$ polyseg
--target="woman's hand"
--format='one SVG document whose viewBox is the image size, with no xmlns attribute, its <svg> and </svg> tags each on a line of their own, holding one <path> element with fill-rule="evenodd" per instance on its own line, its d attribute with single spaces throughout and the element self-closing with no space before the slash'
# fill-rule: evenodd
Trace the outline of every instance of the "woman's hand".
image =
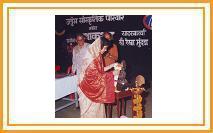
<svg viewBox="0 0 213 133">
<path fill-rule="evenodd" d="M 114 67 L 115 70 L 119 70 L 120 71 L 123 66 L 123 65 L 116 62 L 117 63 L 114 63 L 108 66 L 104 67 L 104 71 L 108 71 L 110 69 Z"/>
<path fill-rule="evenodd" d="M 124 66 L 123 65 L 118 63 L 114 63 L 114 69 L 117 70 L 122 70 L 120 69 Z"/>
<path fill-rule="evenodd" d="M 107 50 L 107 46 L 105 46 L 101 49 L 100 53 L 102 54 L 106 52 Z"/>
</svg>

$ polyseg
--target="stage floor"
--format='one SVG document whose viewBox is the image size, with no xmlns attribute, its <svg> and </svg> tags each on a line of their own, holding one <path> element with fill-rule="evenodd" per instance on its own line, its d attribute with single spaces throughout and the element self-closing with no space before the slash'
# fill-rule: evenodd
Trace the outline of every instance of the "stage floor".
<svg viewBox="0 0 213 133">
<path fill-rule="evenodd" d="M 70 106 L 61 110 L 56 112 L 55 115 L 56 118 L 79 118 L 80 116 L 80 109 L 75 107 L 75 104 L 74 104 Z M 144 105 L 145 113 L 144 111 L 145 118 L 152 118 L 152 91 L 150 88 L 149 91 L 147 94 L 148 95 L 144 97 L 145 102 Z M 132 112 L 131 107 L 132 105 L 131 100 L 128 100 L 127 103 L 127 115 L 125 116 L 130 117 L 132 117 Z M 67 101 L 58 100 L 55 102 L 55 106 L 57 107 L 60 106 L 67 103 L 65 102 Z M 116 110 L 116 106 L 113 106 L 113 112 L 112 116 L 113 118 L 117 118 Z"/>
</svg>

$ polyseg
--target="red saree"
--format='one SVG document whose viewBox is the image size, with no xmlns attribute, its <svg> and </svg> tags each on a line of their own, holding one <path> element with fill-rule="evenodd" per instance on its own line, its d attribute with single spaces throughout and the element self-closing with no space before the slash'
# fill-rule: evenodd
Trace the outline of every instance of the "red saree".
<svg viewBox="0 0 213 133">
<path fill-rule="evenodd" d="M 114 93 L 115 89 L 114 84 L 114 78 L 113 71 L 108 72 L 104 72 L 104 69 L 102 55 L 100 55 L 93 59 L 93 60 L 88 66 L 85 71 L 84 77 L 82 81 L 80 82 L 79 86 L 80 88 L 87 98 L 88 98 L 92 101 L 98 103 L 113 103 L 115 99 L 115 95 Z"/>
</svg>

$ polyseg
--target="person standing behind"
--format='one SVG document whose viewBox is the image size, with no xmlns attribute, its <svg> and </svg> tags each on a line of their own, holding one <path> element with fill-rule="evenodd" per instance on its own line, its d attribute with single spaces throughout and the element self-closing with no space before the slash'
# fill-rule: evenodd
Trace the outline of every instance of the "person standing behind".
<svg viewBox="0 0 213 133">
<path fill-rule="evenodd" d="M 84 56 L 88 48 L 89 44 L 90 43 L 86 43 L 85 40 L 85 36 L 82 34 L 77 34 L 76 37 L 76 41 L 77 45 L 73 48 L 73 53 L 72 51 L 73 56 L 72 57 L 72 75 L 76 74 L 79 75 L 82 69 L 81 64 L 85 63 L 82 61 L 84 60 L 81 60 Z"/>
<path fill-rule="evenodd" d="M 104 66 L 108 66 L 116 62 L 117 62 L 118 58 L 118 50 L 117 45 L 113 43 L 113 45 L 110 47 L 108 49 L 104 55 L 103 54 Z M 108 32 L 104 32 L 103 34 L 104 38 L 105 38 L 109 41 L 112 41 L 113 42 L 113 38 L 112 34 Z"/>
</svg>

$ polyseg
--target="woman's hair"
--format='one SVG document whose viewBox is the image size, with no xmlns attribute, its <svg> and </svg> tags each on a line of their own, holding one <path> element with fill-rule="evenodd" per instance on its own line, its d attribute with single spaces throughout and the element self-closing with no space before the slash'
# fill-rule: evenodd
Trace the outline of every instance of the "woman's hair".
<svg viewBox="0 0 213 133">
<path fill-rule="evenodd" d="M 112 47 L 113 45 L 113 41 L 112 40 L 108 40 L 104 37 L 101 37 L 101 44 L 104 46 Z"/>
<path fill-rule="evenodd" d="M 112 34 L 109 32 L 104 32 L 103 35 L 107 34 L 111 36 L 109 37 L 112 37 Z"/>
<path fill-rule="evenodd" d="M 114 40 L 113 37 L 113 35 L 109 32 L 104 32 L 103 35 L 104 37 L 107 33 L 110 37 L 110 40 Z"/>
</svg>

